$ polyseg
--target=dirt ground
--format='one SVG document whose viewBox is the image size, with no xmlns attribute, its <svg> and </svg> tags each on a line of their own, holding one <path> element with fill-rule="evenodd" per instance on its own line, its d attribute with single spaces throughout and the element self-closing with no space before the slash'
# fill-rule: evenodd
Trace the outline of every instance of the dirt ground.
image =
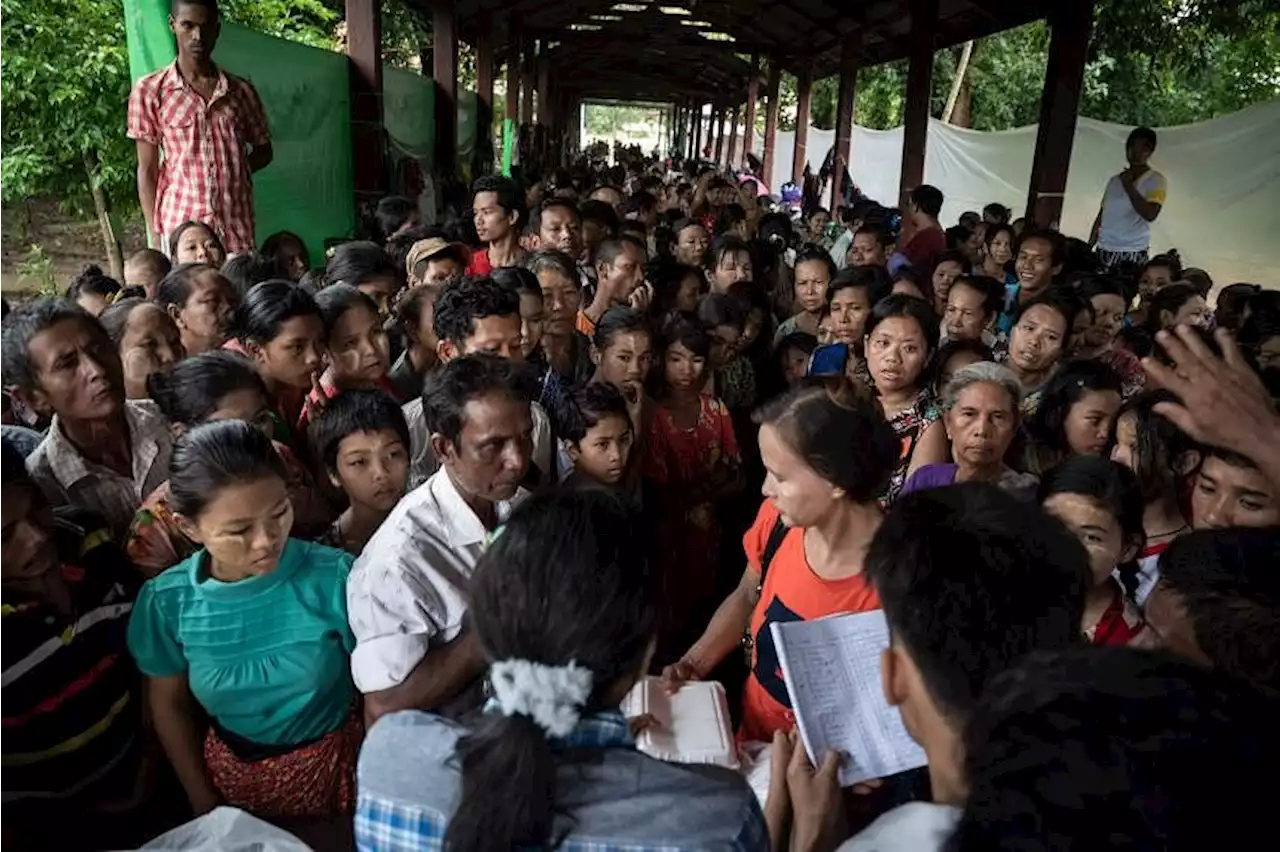
<svg viewBox="0 0 1280 852">
<path fill-rule="evenodd" d="M 42 283 L 38 278 L 22 275 L 18 269 L 28 258 L 32 245 L 38 245 L 51 262 L 54 281 L 60 291 L 88 264 L 98 264 L 107 272 L 108 265 L 98 223 L 93 217 L 78 218 L 62 212 L 56 202 L 50 199 L 31 199 L 20 205 L 5 205 L 0 211 L 0 288 L 7 294 L 30 293 L 38 290 Z M 131 217 L 123 217 L 118 225 L 124 256 L 145 246 L 144 224 L 140 214 Z"/>
</svg>

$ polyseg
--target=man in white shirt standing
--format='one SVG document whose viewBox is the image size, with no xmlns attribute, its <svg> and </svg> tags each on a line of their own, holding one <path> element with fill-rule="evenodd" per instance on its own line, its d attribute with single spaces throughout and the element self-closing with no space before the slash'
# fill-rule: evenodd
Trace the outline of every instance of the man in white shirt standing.
<svg viewBox="0 0 1280 852">
<path fill-rule="evenodd" d="M 467 603 L 466 585 L 485 546 L 526 492 L 519 487 L 531 460 L 533 425 L 521 365 L 493 355 L 479 354 L 453 359 L 425 383 L 423 407 L 432 447 L 441 469 L 400 501 L 354 563 L 347 586 L 348 616 L 356 642 L 351 661 L 354 682 L 364 695 L 367 724 L 384 714 L 405 709 L 437 710 L 453 702 L 484 672 L 484 657 L 466 625 Z"/>
<path fill-rule="evenodd" d="M 1147 261 L 1150 239 L 1150 225 L 1159 215 L 1167 195 L 1167 180 L 1163 174 L 1151 167 L 1148 162 L 1157 147 L 1157 134 L 1149 128 L 1139 127 L 1131 132 L 1126 143 L 1127 168 L 1110 179 L 1092 229 L 1090 244 L 1095 247 L 1105 269 L 1123 261 L 1142 265 Z"/>
</svg>

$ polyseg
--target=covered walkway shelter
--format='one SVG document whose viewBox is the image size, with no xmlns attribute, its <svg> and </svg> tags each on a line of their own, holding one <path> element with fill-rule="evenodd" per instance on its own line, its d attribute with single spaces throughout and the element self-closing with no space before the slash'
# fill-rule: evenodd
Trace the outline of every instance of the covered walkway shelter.
<svg viewBox="0 0 1280 852">
<path fill-rule="evenodd" d="M 1056 223 L 1061 213 L 1093 16 L 1092 0 L 590 0 L 408 0 L 432 18 L 434 38 L 431 69 L 436 87 L 436 139 L 454 140 L 457 117 L 459 39 L 473 45 L 477 59 L 477 96 L 482 116 L 491 115 L 495 73 L 506 62 L 506 128 L 531 125 L 566 159 L 578 149 L 578 115 L 585 100 L 662 102 L 672 106 L 666 129 L 672 148 L 688 156 L 702 155 L 727 166 L 738 166 L 753 147 L 758 110 L 765 110 L 763 174 L 771 174 L 782 70 L 798 79 L 798 109 L 792 173 L 798 181 L 805 167 L 811 85 L 815 79 L 839 74 L 836 138 L 837 166 L 849 161 L 858 68 L 906 58 L 908 62 L 901 183 L 904 194 L 923 180 L 935 51 L 1044 17 L 1052 34 L 1027 205 L 1027 218 L 1042 226 Z M 352 65 L 352 136 L 356 192 L 367 197 L 386 188 L 381 147 L 380 0 L 346 0 L 348 51 Z M 436 146 L 436 173 L 456 173 L 456 151 L 444 144 Z M 832 201 L 841 197 L 843 168 L 835 168 Z"/>
</svg>

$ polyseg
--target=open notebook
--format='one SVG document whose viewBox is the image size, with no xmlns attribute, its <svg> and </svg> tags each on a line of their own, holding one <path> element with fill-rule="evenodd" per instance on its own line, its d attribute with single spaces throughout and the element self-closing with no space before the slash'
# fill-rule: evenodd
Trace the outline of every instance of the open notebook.
<svg viewBox="0 0 1280 852">
<path fill-rule="evenodd" d="M 650 713 L 659 724 L 640 732 L 636 738 L 638 748 L 645 753 L 663 761 L 696 764 L 710 764 L 736 769 L 739 765 L 725 693 L 719 682 L 689 682 L 673 695 L 667 695 L 659 678 L 647 677 L 636 684 L 623 701 L 620 709 L 628 719 Z"/>
<path fill-rule="evenodd" d="M 880 676 L 880 654 L 889 644 L 888 628 L 882 610 L 833 616 L 817 620 L 771 624 L 771 631 L 801 738 L 815 767 L 825 752 L 832 749 L 843 755 L 839 775 L 842 787 L 870 779 L 880 778 L 926 765 L 926 754 L 908 735 L 895 708 L 889 707 L 883 695 Z"/>
</svg>

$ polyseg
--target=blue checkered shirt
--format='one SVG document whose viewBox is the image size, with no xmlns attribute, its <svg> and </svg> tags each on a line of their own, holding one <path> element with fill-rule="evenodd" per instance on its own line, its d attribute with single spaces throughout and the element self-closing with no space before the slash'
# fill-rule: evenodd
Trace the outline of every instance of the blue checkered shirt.
<svg viewBox="0 0 1280 852">
<path fill-rule="evenodd" d="M 554 835 L 565 839 L 555 847 L 562 852 L 692 852 L 696 850 L 735 852 L 767 852 L 769 845 L 766 827 L 756 798 L 742 778 L 724 769 L 666 764 L 637 752 L 625 718 L 615 711 L 585 718 L 568 738 L 554 742 L 557 747 L 599 749 L 600 762 L 561 765 L 557 781 L 557 818 Z M 466 728 L 432 714 L 406 710 L 383 718 L 369 732 L 358 762 L 359 793 L 355 818 L 356 847 L 363 852 L 401 852 L 442 849 L 448 822 L 457 805 L 461 780 L 453 754 Z"/>
</svg>

